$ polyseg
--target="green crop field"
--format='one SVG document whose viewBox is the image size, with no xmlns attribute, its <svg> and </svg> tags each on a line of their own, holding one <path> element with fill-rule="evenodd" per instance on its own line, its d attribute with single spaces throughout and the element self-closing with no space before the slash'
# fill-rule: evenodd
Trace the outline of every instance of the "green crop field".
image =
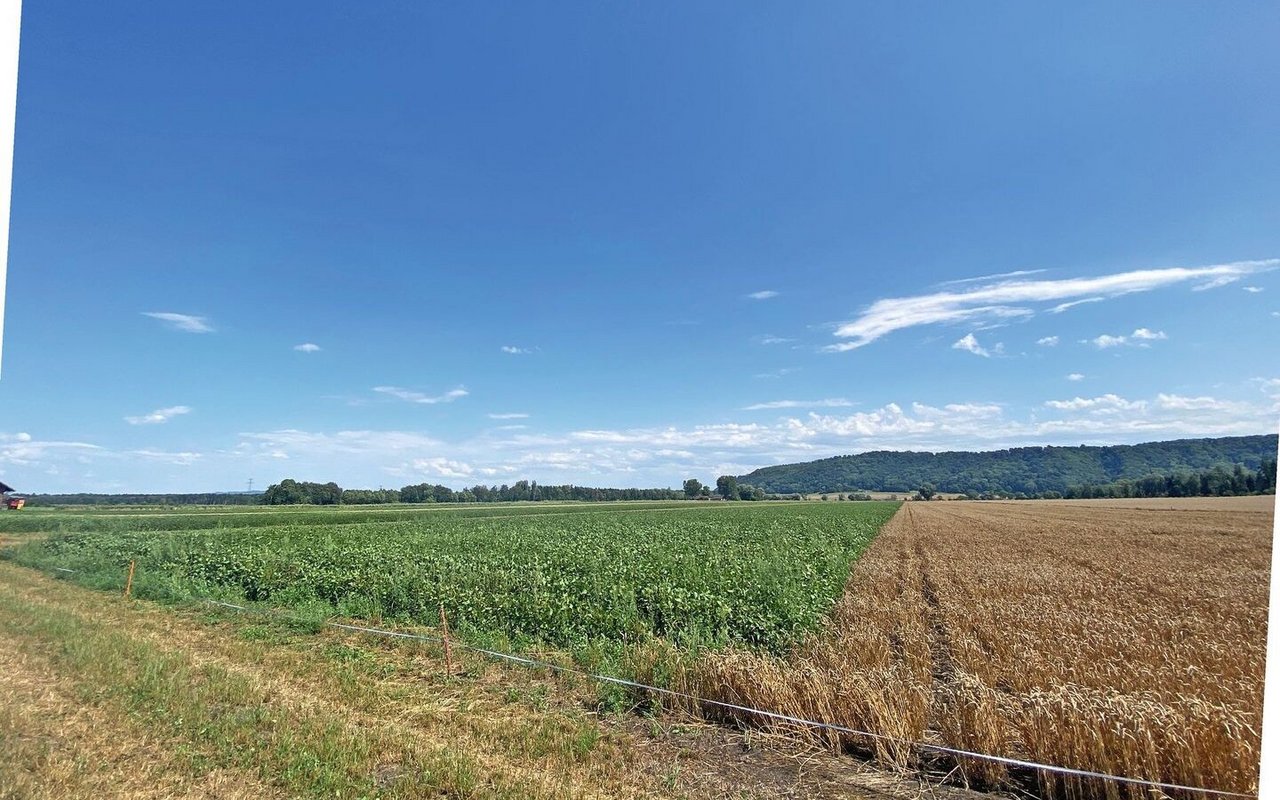
<svg viewBox="0 0 1280 800">
<path fill-rule="evenodd" d="M 235 598 L 277 606 L 407 624 L 435 624 L 442 604 L 455 631 L 477 640 L 576 648 L 588 645 L 625 645 L 660 638 L 682 648 L 740 645 L 779 653 L 816 625 L 842 591 L 851 565 L 897 508 L 897 503 L 653 503 L 387 508 L 94 513 L 53 511 L 3 517 L 0 530 L 30 540 L 2 551 L 4 557 L 34 568 L 74 570 L 63 575 L 86 586 L 119 589 L 129 561 L 136 560 L 135 595 L 160 599 Z"/>
</svg>

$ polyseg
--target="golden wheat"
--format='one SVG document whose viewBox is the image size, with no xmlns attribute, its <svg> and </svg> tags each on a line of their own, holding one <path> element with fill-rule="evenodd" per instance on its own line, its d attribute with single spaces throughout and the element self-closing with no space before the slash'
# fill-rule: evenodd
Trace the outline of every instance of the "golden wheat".
<svg viewBox="0 0 1280 800">
<path fill-rule="evenodd" d="M 1249 498 L 1226 504 L 1164 502 L 1145 509 L 1083 502 L 971 503 L 907 503 L 859 562 L 823 629 L 784 659 L 737 651 L 708 656 L 677 677 L 684 687 L 701 695 L 897 737 L 1051 764 L 1230 791 L 1257 792 L 1272 507 Z M 1073 797 L 1150 797 L 1145 788 L 1038 775 L 1042 792 Z M 918 753 L 890 742 L 826 737 L 830 743 L 862 750 L 900 768 L 918 764 Z M 987 786 L 1038 776 L 1012 776 L 1000 765 L 965 759 L 952 763 L 968 781 Z"/>
</svg>

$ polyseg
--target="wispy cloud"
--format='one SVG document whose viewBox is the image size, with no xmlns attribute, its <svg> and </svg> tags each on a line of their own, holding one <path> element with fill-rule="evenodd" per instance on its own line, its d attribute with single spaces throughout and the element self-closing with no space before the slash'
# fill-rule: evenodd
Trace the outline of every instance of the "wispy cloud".
<svg viewBox="0 0 1280 800">
<path fill-rule="evenodd" d="M 801 367 L 793 366 L 786 366 L 780 369 L 769 372 L 757 372 L 752 378 L 782 378 L 783 375 L 789 375 L 793 372 L 799 372 Z"/>
<path fill-rule="evenodd" d="M 950 280 L 938 283 L 937 286 L 944 286 L 959 285 L 997 279 L 1017 277 L 1043 273 L 1046 269 L 1037 269 L 1033 270 L 1020 270 L 1002 273 L 998 273 L 974 277 Z"/>
<path fill-rule="evenodd" d="M 429 396 L 424 393 L 392 386 L 379 386 L 372 388 L 374 392 L 388 395 L 411 403 L 432 405 L 433 404 L 447 403 L 468 395 L 468 391 L 464 387 L 459 387 L 437 396 Z"/>
<path fill-rule="evenodd" d="M 828 408 L 843 407 L 850 407 L 855 404 L 845 398 L 829 398 L 818 400 L 782 400 L 759 403 L 744 407 L 743 410 L 752 411 L 758 410 L 824 407 Z"/>
<path fill-rule="evenodd" d="M 763 335 L 755 338 L 759 344 L 765 345 L 769 345 L 789 343 L 795 341 L 795 339 L 791 338 L 780 337 L 772 335 Z"/>
<path fill-rule="evenodd" d="M 505 345 L 500 348 L 501 352 L 508 354 L 517 355 L 529 354 L 533 351 L 530 349 L 509 345 Z"/>
<path fill-rule="evenodd" d="M 1059 304 L 1049 309 L 1049 313 L 1058 314 L 1078 305 L 1100 302 L 1106 299 L 1105 297 L 1096 296 Z"/>
<path fill-rule="evenodd" d="M 500 420 L 527 419 L 530 415 L 527 413 L 492 413 L 488 414 L 489 419 Z"/>
<path fill-rule="evenodd" d="M 1218 288 L 1233 283 L 1238 280 L 1238 276 L 1224 275 L 1218 275 L 1216 276 L 1211 276 L 1206 280 L 1192 287 L 1192 290 L 1198 292 Z"/>
<path fill-rule="evenodd" d="M 953 343 L 952 349 L 956 349 L 963 350 L 982 357 L 990 357 L 992 353 L 979 344 L 974 334 L 970 333 Z"/>
<path fill-rule="evenodd" d="M 1066 376 L 1067 381 L 1078 382 L 1083 380 L 1086 376 L 1081 373 L 1071 373 Z"/>
<path fill-rule="evenodd" d="M 26 471 L 38 469 L 56 469 L 58 464 L 85 463 L 108 451 L 91 443 L 68 441 L 45 441 L 36 439 L 25 431 L 14 434 L 0 433 L 0 465 L 20 466 Z"/>
<path fill-rule="evenodd" d="M 195 463 L 204 457 L 202 453 L 187 451 L 175 452 L 146 449 L 126 451 L 125 455 L 137 457 L 152 461 L 157 461 L 182 466 L 187 466 Z"/>
<path fill-rule="evenodd" d="M 322 350 L 321 346 L 308 342 L 302 344 L 296 345 L 292 348 L 296 351 L 307 353 L 311 353 L 318 352 Z"/>
<path fill-rule="evenodd" d="M 747 298 L 755 300 L 767 300 L 778 296 L 779 292 L 772 290 L 763 290 L 755 292 L 746 295 Z"/>
<path fill-rule="evenodd" d="M 1164 340 L 1169 337 L 1162 331 L 1153 331 L 1144 327 L 1136 329 L 1131 335 L 1116 335 L 1102 334 L 1092 339 L 1082 340 L 1082 343 L 1092 344 L 1099 349 L 1105 349 L 1128 345 L 1147 347 L 1151 341 Z"/>
<path fill-rule="evenodd" d="M 1051 347 L 1057 346 L 1060 340 L 1058 336 L 1054 335 L 1041 338 L 1036 341 L 1036 344 L 1040 346 Z"/>
<path fill-rule="evenodd" d="M 125 416 L 125 421 L 132 425 L 155 424 L 162 424 L 177 416 L 188 414 L 193 409 L 184 405 L 176 406 L 158 409 L 147 414 L 136 416 Z"/>
<path fill-rule="evenodd" d="M 1030 318 L 1043 303 L 1059 305 L 1075 300 L 1113 297 L 1148 291 L 1193 281 L 1202 281 L 1196 288 L 1206 288 L 1236 281 L 1245 276 L 1280 266 L 1280 258 L 1207 266 L 1139 270 L 1096 277 L 1053 280 L 1006 279 L 960 291 L 947 291 L 915 296 L 881 299 L 872 304 L 858 318 L 837 326 L 834 335 L 842 341 L 824 348 L 829 351 L 846 351 L 862 347 L 894 332 L 921 325 Z"/>
<path fill-rule="evenodd" d="M 145 316 L 153 318 L 164 322 L 172 329 L 190 333 L 211 333 L 215 330 L 209 323 L 207 317 L 171 312 L 140 312 Z"/>
<path fill-rule="evenodd" d="M 1260 293 L 1264 291 L 1263 287 L 1250 285 L 1243 287 L 1243 290 L 1250 293 Z"/>
</svg>

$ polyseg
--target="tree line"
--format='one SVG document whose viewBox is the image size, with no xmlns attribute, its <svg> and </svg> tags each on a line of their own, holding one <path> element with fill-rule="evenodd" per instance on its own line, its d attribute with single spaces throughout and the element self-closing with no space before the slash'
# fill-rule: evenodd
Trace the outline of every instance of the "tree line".
<svg viewBox="0 0 1280 800">
<path fill-rule="evenodd" d="M 1251 470 L 1238 463 L 1234 466 L 1220 465 L 1197 472 L 1184 471 L 1166 474 L 1154 474 L 1135 480 L 1124 479 L 1106 484 L 1070 486 L 1063 496 L 1067 498 L 1156 498 L 1210 496 L 1237 496 L 1275 493 L 1277 465 L 1276 459 L 1264 460 L 1257 470 Z"/>
<path fill-rule="evenodd" d="M 583 501 L 670 500 L 683 498 L 685 493 L 670 489 L 602 488 L 571 485 L 545 485 L 527 479 L 510 484 L 488 486 L 481 484 L 458 490 L 439 484 L 420 483 L 395 489 L 343 489 L 333 482 L 325 483 L 302 482 L 285 478 L 280 483 L 271 485 L 263 492 L 261 503 L 269 505 L 308 504 L 317 505 L 360 505 L 394 503 L 481 503 L 531 501 Z"/>
</svg>

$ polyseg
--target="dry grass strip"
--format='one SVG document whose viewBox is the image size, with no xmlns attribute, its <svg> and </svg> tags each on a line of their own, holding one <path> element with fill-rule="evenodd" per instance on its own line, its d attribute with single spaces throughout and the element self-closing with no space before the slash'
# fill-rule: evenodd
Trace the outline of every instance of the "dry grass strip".
<svg viewBox="0 0 1280 800">
<path fill-rule="evenodd" d="M 423 753 L 443 748 L 465 755 L 470 780 L 452 785 L 446 796 L 591 798 L 712 797 L 912 798 L 929 796 L 968 797 L 966 793 L 934 787 L 783 741 L 760 747 L 760 734 L 744 736 L 693 721 L 602 720 L 587 710 L 591 689 L 525 670 L 468 659 L 464 676 L 444 678 L 441 658 L 432 648 L 364 639 L 330 631 L 316 636 L 255 624 L 251 618 L 219 617 L 110 598 L 0 562 L 0 600 L 51 615 L 64 615 L 80 626 L 126 636 L 137 645 L 180 658 L 195 674 L 224 673 L 250 687 L 279 727 L 314 719 L 340 721 L 342 740 L 362 742 L 364 769 L 390 790 Z M 106 764 L 95 772 L 109 797 L 112 782 L 141 763 L 160 796 L 200 796 L 207 785 L 232 798 L 238 792 L 268 797 L 280 788 L 264 784 L 253 772 L 217 767 L 201 772 L 157 756 L 189 745 L 136 723 L 110 742 L 128 754 L 118 759 L 99 759 L 58 727 L 46 736 L 52 748 Z M 11 753 L 12 772 L 27 776 L 13 797 L 92 796 L 101 792 L 63 791 L 44 747 L 22 746 Z M 22 656 L 32 686 L 60 680 L 73 693 L 86 690 L 74 675 L 63 675 L 33 656 Z M 106 719 L 124 716 L 110 704 L 89 703 L 76 712 Z M 13 653 L 38 651 L 49 642 L 5 642 Z M 0 706 L 13 715 L 26 701 L 17 699 Z M 12 730 L 27 730 L 30 722 L 12 716 Z"/>
</svg>

